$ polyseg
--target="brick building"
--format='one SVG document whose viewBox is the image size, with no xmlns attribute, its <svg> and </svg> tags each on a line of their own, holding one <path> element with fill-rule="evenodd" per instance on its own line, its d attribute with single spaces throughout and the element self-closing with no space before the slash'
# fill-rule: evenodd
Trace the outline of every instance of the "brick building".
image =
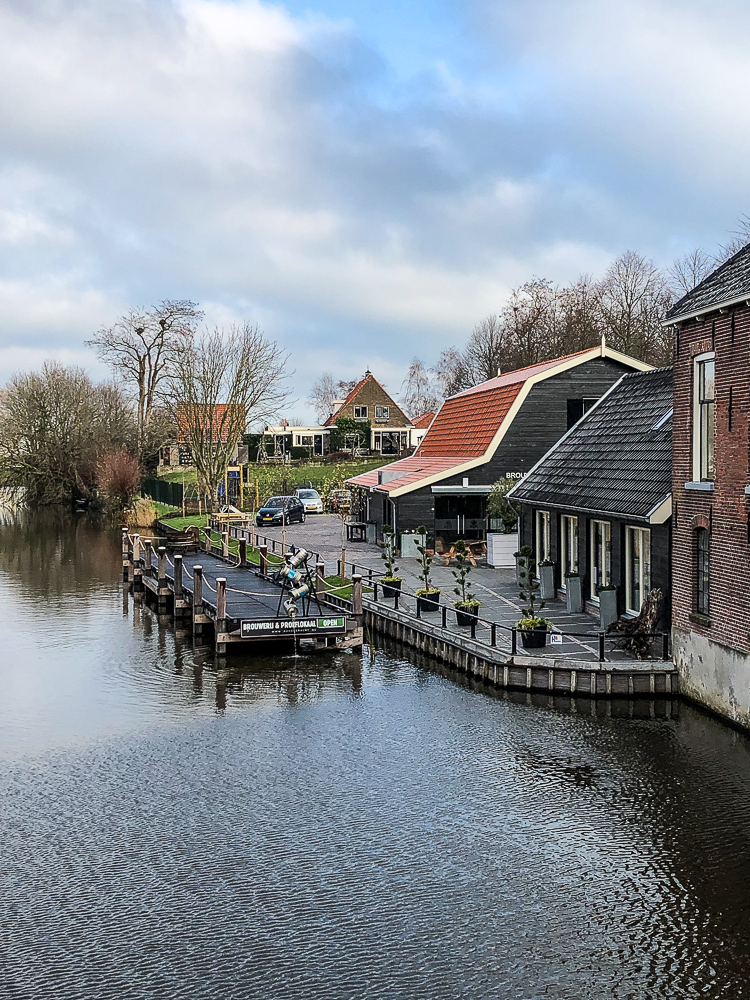
<svg viewBox="0 0 750 1000">
<path fill-rule="evenodd" d="M 744 726 L 750 726 L 750 553 L 748 517 L 749 485 L 750 334 L 750 244 L 706 278 L 671 309 L 665 321 L 674 331 L 673 499 L 673 647 L 683 692 Z"/>
<path fill-rule="evenodd" d="M 415 428 L 413 423 L 368 369 L 363 377 L 348 394 L 345 399 L 340 400 L 334 411 L 325 422 L 325 427 L 332 427 L 340 417 L 346 417 L 357 420 L 370 421 L 371 426 L 369 447 L 371 451 L 388 456 L 397 456 L 408 452 L 413 446 L 412 436 Z"/>
</svg>

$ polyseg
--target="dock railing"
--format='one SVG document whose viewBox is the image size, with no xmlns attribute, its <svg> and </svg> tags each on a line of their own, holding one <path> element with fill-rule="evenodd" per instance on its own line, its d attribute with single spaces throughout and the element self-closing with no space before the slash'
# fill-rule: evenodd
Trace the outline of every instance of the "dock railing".
<svg viewBox="0 0 750 1000">
<path fill-rule="evenodd" d="M 519 633 L 524 632 L 516 626 L 481 618 L 480 616 L 465 612 L 450 605 L 440 604 L 437 610 L 427 612 L 422 609 L 418 595 L 401 588 L 389 587 L 374 581 L 372 597 L 375 604 L 393 601 L 393 609 L 437 627 L 446 632 L 447 637 L 458 634 L 467 635 L 473 640 L 497 649 L 499 642 L 510 647 L 509 651 L 512 656 L 519 654 Z M 621 642 L 623 637 L 615 634 L 609 635 L 603 630 L 585 632 L 564 630 L 556 624 L 548 634 L 570 639 L 597 657 L 598 662 L 607 662 L 606 644 Z M 649 639 L 652 646 L 658 641 L 661 645 L 662 661 L 670 660 L 670 637 L 668 632 L 640 633 L 639 638 Z M 528 649 L 530 653 L 549 658 L 559 655 L 554 652 L 544 652 L 545 647 Z M 468 625 L 459 625 L 459 614 L 471 620 Z M 383 595 L 384 588 L 391 592 L 387 596 Z"/>
</svg>

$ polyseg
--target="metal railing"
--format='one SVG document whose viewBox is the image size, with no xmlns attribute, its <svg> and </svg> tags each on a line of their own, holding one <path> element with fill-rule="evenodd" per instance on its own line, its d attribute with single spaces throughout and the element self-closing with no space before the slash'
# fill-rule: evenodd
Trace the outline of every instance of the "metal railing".
<svg viewBox="0 0 750 1000">
<path fill-rule="evenodd" d="M 467 628 L 471 639 L 486 644 L 491 648 L 498 648 L 498 633 L 503 633 L 510 646 L 510 655 L 517 655 L 519 632 L 523 643 L 524 630 L 516 626 L 481 618 L 478 614 L 464 611 L 445 604 L 438 604 L 434 611 L 424 611 L 419 595 L 374 581 L 372 599 L 377 602 L 393 599 L 394 610 L 414 615 L 415 620 L 423 620 L 432 625 L 437 624 L 423 616 L 440 614 L 439 627 L 450 635 L 455 634 L 455 628 Z M 607 662 L 606 642 L 621 642 L 623 637 L 615 634 L 609 635 L 603 630 L 584 632 L 566 631 L 555 624 L 554 629 L 547 633 L 576 640 L 587 639 L 590 643 L 578 642 L 584 649 L 596 654 L 599 662 Z M 638 638 L 649 639 L 652 646 L 660 638 L 662 645 L 662 660 L 670 659 L 669 632 L 638 633 Z M 470 619 L 469 625 L 460 625 L 460 615 Z M 538 655 L 549 657 L 555 654 L 541 652 L 542 647 L 536 647 L 539 651 Z M 383 589 L 393 592 L 379 597 Z M 414 601 L 414 608 L 409 607 L 409 601 Z M 453 616 L 453 621 L 449 623 L 449 615 Z"/>
</svg>

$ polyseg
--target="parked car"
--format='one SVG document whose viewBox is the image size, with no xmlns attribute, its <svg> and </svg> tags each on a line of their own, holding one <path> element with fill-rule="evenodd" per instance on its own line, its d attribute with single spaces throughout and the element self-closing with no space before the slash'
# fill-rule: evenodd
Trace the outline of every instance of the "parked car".
<svg viewBox="0 0 750 1000">
<path fill-rule="evenodd" d="M 352 492 L 349 490 L 334 490 L 328 495 L 327 500 L 328 510 L 333 513 L 346 512 L 351 511 L 352 497 Z"/>
<path fill-rule="evenodd" d="M 258 511 L 256 517 L 256 525 L 261 526 L 281 525 L 282 523 L 305 522 L 305 510 L 301 501 L 295 496 L 282 496 L 269 498 Z"/>
<path fill-rule="evenodd" d="M 323 501 L 317 490 L 309 488 L 300 488 L 295 491 L 295 495 L 302 503 L 306 513 L 322 513 L 324 509 Z"/>
</svg>

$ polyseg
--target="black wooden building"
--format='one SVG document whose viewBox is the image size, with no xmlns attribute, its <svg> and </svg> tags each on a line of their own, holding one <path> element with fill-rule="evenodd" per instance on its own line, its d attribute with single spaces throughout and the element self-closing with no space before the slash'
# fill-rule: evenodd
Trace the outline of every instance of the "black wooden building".
<svg viewBox="0 0 750 1000">
<path fill-rule="evenodd" d="M 366 519 L 377 524 L 379 537 L 386 523 L 397 532 L 410 531 L 424 524 L 439 546 L 456 540 L 485 538 L 487 497 L 495 481 L 506 477 L 520 480 L 587 410 L 627 372 L 648 370 L 650 366 L 610 349 L 603 343 L 594 348 L 504 374 L 446 399 L 414 455 L 347 481 L 366 493 Z"/>
<path fill-rule="evenodd" d="M 566 586 L 566 573 L 578 573 L 588 610 L 597 610 L 599 586 L 614 585 L 617 589 L 619 615 L 637 614 L 648 591 L 659 586 L 665 598 L 660 621 L 664 627 L 670 622 L 672 447 L 672 368 L 665 368 L 624 376 L 532 469 L 508 496 L 521 506 L 520 543 L 533 547 L 537 562 L 550 559 L 555 567 L 555 583 L 562 593 Z"/>
</svg>

